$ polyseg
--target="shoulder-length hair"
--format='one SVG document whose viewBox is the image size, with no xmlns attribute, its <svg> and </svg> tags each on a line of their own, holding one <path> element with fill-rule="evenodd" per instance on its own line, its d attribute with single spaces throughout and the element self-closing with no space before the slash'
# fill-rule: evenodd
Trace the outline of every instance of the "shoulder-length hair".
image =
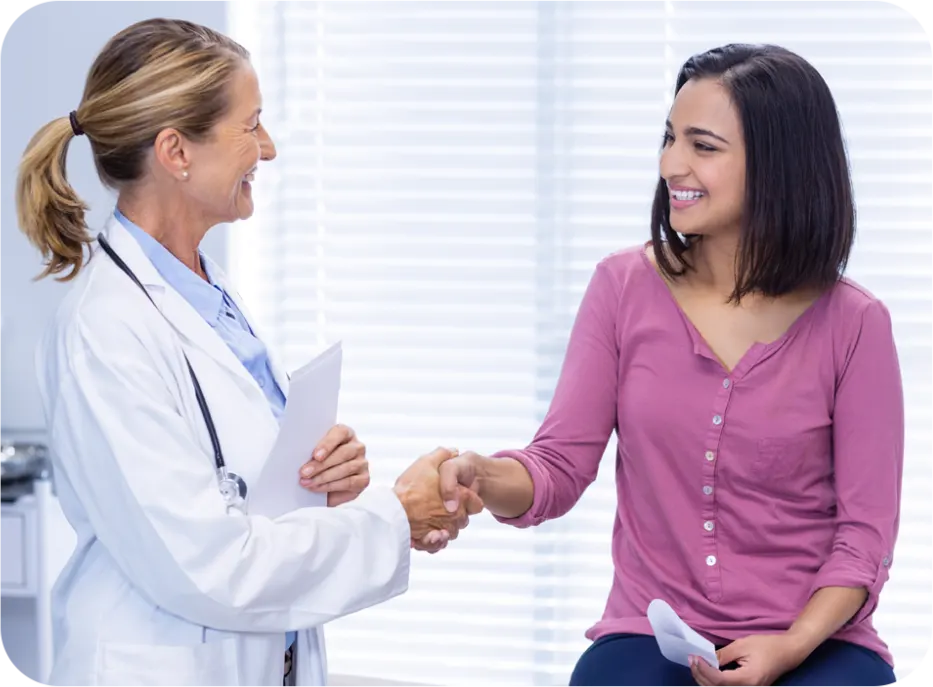
<svg viewBox="0 0 933 687">
<path fill-rule="evenodd" d="M 854 239 L 855 211 L 849 166 L 838 113 L 831 92 L 818 71 L 803 58 L 784 48 L 770 45 L 729 44 L 691 57 L 681 68 L 676 82 L 675 95 L 690 79 L 716 79 L 725 87 L 740 118 L 746 148 L 746 186 L 739 246 L 736 259 L 736 285 L 730 299 L 733 303 L 754 292 L 773 298 L 803 288 L 825 289 L 835 283 L 844 271 Z M 664 179 L 659 180 L 652 207 L 651 236 L 656 248 L 666 243 L 667 249 L 654 252 L 660 271 L 675 279 L 691 267 L 681 258 L 695 236 L 680 236 L 670 225 L 669 193 Z"/>
</svg>

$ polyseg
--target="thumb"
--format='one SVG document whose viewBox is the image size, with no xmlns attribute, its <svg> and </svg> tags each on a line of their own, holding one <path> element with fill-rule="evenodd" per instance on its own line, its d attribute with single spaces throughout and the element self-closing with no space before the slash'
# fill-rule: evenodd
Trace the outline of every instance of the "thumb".
<svg viewBox="0 0 933 687">
<path fill-rule="evenodd" d="M 474 515 L 482 512 L 484 508 L 484 504 L 481 498 L 473 491 L 465 487 L 460 487 L 459 492 L 464 503 L 467 515 Z"/>
<path fill-rule="evenodd" d="M 716 652 L 720 666 L 720 670 L 724 666 L 734 662 L 743 656 L 743 644 L 741 640 L 736 640 Z"/>
<path fill-rule="evenodd" d="M 459 473 L 459 464 L 455 461 L 448 461 L 441 464 L 438 469 L 439 477 L 439 487 L 440 495 L 448 512 L 455 513 L 458 509 L 460 504 Z"/>
</svg>

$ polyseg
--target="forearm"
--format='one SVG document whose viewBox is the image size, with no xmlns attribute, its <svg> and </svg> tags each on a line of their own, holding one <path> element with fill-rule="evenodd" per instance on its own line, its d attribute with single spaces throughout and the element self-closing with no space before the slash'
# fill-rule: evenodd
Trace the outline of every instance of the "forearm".
<svg viewBox="0 0 933 687">
<path fill-rule="evenodd" d="M 485 508 L 494 515 L 504 518 L 516 518 L 528 511 L 532 504 L 534 495 L 534 487 L 532 479 L 526 468 L 517 460 L 510 458 L 491 458 L 477 455 L 477 484 L 478 494 L 483 501 Z"/>
<path fill-rule="evenodd" d="M 798 640 L 802 655 L 808 655 L 835 633 L 858 612 L 868 597 L 867 589 L 860 587 L 825 587 L 814 593 L 787 633 Z"/>
</svg>

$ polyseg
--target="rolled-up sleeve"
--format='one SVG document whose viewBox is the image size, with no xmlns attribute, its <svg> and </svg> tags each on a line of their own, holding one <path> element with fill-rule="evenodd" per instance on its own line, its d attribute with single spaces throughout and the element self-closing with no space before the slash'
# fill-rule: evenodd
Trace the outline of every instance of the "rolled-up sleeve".
<svg viewBox="0 0 933 687">
<path fill-rule="evenodd" d="M 888 578 L 899 523 L 904 443 L 904 407 L 901 377 L 889 313 L 880 301 L 872 301 L 863 311 L 858 333 L 837 383 L 833 419 L 833 453 L 836 496 L 836 531 L 831 554 L 816 575 L 811 594 L 824 587 L 863 587 L 869 592 L 866 602 L 847 625 L 859 623 L 874 612 L 880 592 Z"/>
<path fill-rule="evenodd" d="M 571 334 L 561 372 L 548 413 L 530 445 L 524 450 L 501 451 L 492 457 L 513 457 L 528 469 L 534 485 L 533 503 L 526 513 L 517 518 L 497 518 L 502 522 L 519 527 L 529 527 L 566 514 L 596 477 L 600 461 L 612 432 L 616 428 L 619 354 L 616 324 L 620 294 L 616 280 L 605 260 L 598 265 L 581 302 Z"/>
</svg>

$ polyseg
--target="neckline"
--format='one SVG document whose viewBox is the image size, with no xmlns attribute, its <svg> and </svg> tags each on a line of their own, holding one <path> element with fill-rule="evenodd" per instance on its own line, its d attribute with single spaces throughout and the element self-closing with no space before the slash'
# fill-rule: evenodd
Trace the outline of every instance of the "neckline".
<svg viewBox="0 0 933 687">
<path fill-rule="evenodd" d="M 640 255 L 645 267 L 652 275 L 652 279 L 663 292 L 667 300 L 677 312 L 688 331 L 694 345 L 694 352 L 712 360 L 730 377 L 740 378 L 757 363 L 773 354 L 794 338 L 803 326 L 813 318 L 815 312 L 821 308 L 835 289 L 835 285 L 824 290 L 785 330 L 778 338 L 770 342 L 754 341 L 730 370 L 713 350 L 694 323 L 687 315 L 674 295 L 668 284 L 647 255 L 647 249 L 654 246 L 650 240 L 643 244 Z"/>
</svg>

